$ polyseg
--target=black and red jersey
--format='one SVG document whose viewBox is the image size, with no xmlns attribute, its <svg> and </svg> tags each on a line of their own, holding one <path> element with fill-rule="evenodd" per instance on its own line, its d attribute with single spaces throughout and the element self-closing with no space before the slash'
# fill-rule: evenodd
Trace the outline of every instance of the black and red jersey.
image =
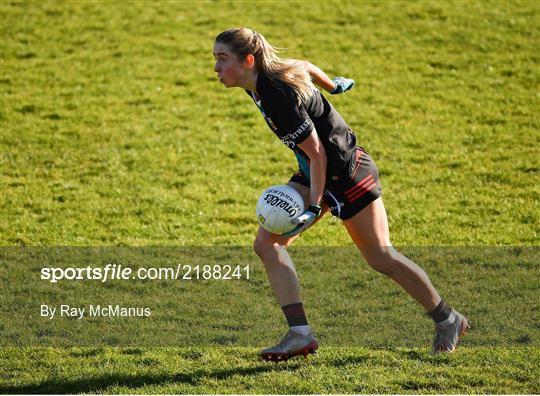
<svg viewBox="0 0 540 396">
<path fill-rule="evenodd" d="M 318 89 L 314 88 L 313 94 L 306 104 L 298 104 L 294 90 L 282 82 L 272 80 L 260 71 L 257 78 L 257 88 L 258 98 L 253 92 L 246 90 L 247 94 L 251 96 L 263 115 L 268 125 L 284 144 L 294 151 L 299 162 L 300 168 L 309 179 L 309 158 L 297 145 L 305 140 L 311 133 L 315 129 L 325 149 L 328 160 L 327 169 L 327 179 L 336 176 L 349 174 L 353 166 L 356 143 L 356 138 L 353 132 L 342 117 L 326 99 Z"/>
</svg>

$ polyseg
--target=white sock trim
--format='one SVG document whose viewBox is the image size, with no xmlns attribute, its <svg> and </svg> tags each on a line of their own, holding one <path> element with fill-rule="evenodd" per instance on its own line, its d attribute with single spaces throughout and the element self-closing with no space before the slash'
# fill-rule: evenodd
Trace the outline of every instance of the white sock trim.
<svg viewBox="0 0 540 396">
<path fill-rule="evenodd" d="M 290 329 L 297 333 L 299 333 L 305 336 L 309 334 L 311 329 L 309 325 L 302 325 L 300 326 L 291 326 Z"/>
</svg>

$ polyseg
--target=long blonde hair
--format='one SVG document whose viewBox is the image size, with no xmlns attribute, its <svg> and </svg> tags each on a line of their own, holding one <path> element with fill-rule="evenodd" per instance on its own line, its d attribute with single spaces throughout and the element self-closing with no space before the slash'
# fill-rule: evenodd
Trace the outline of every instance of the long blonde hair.
<svg viewBox="0 0 540 396">
<path fill-rule="evenodd" d="M 275 82 L 280 82 L 289 86 L 293 89 L 299 104 L 306 103 L 313 93 L 313 85 L 310 76 L 300 64 L 280 58 L 277 54 L 277 49 L 270 45 L 263 35 L 251 29 L 245 28 L 232 28 L 221 33 L 216 37 L 215 42 L 225 44 L 240 60 L 244 60 L 249 53 L 254 56 L 257 70 L 264 73 L 269 79 Z"/>
</svg>

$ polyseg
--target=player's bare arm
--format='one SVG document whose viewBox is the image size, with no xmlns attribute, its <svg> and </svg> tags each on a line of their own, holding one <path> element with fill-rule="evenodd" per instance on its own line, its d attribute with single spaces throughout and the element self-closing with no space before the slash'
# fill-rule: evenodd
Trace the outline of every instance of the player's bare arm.
<svg viewBox="0 0 540 396">
<path fill-rule="evenodd" d="M 283 234 L 284 236 L 291 237 L 302 232 L 314 224 L 321 213 L 321 204 L 324 191 L 327 171 L 327 155 L 323 145 L 315 128 L 304 141 L 297 145 L 310 159 L 310 175 L 311 175 L 309 208 L 303 214 L 296 219 L 291 220 L 293 224 L 297 224 L 297 227 L 291 231 Z"/>
<path fill-rule="evenodd" d="M 342 93 L 346 91 L 351 89 L 354 85 L 354 80 L 341 77 L 337 77 L 332 80 L 322 69 L 306 60 L 289 59 L 294 63 L 302 66 L 310 76 L 314 84 L 322 88 L 328 92 L 333 94 Z"/>
<path fill-rule="evenodd" d="M 313 83 L 329 92 L 333 91 L 335 89 L 336 85 L 328 75 L 321 69 L 315 65 L 306 60 L 301 60 L 291 59 L 294 63 L 299 64 L 305 69 L 307 73 L 311 76 Z"/>
<path fill-rule="evenodd" d="M 310 197 L 310 205 L 320 205 L 321 203 L 325 185 L 327 164 L 327 156 L 323 145 L 315 129 L 303 142 L 297 145 L 310 157 L 310 172 L 311 176 Z"/>
</svg>

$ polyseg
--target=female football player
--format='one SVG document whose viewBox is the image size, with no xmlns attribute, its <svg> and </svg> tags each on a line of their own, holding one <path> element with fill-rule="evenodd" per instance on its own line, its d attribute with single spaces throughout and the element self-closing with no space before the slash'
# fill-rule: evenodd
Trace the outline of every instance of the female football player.
<svg viewBox="0 0 540 396">
<path fill-rule="evenodd" d="M 235 87 L 243 88 L 261 112 L 269 127 L 288 148 L 294 151 L 300 168 L 287 183 L 303 196 L 308 209 L 295 220 L 296 229 L 283 235 L 276 235 L 259 228 L 254 243 L 254 249 L 264 265 L 271 287 L 283 311 L 289 326 L 289 331 L 277 345 L 261 351 L 262 359 L 270 361 L 286 360 L 293 356 L 314 353 L 319 346 L 307 322 L 301 298 L 298 278 L 287 248 L 300 234 L 311 226 L 328 211 L 341 219 L 347 231 L 369 265 L 377 271 L 391 278 L 419 303 L 436 324 L 432 353 L 454 351 L 459 338 L 467 332 L 469 325 L 465 317 L 447 305 L 433 286 L 425 272 L 416 264 L 396 251 L 391 245 L 385 208 L 381 196 L 382 192 L 377 167 L 367 151 L 358 145 L 354 133 L 342 117 L 313 83 L 332 94 L 341 94 L 354 86 L 354 80 L 339 77 L 332 80 L 321 69 L 306 61 L 282 59 L 261 34 L 248 28 L 237 28 L 222 32 L 216 37 L 213 52 L 216 61 L 214 69 L 221 84 L 228 88 Z"/>
</svg>

